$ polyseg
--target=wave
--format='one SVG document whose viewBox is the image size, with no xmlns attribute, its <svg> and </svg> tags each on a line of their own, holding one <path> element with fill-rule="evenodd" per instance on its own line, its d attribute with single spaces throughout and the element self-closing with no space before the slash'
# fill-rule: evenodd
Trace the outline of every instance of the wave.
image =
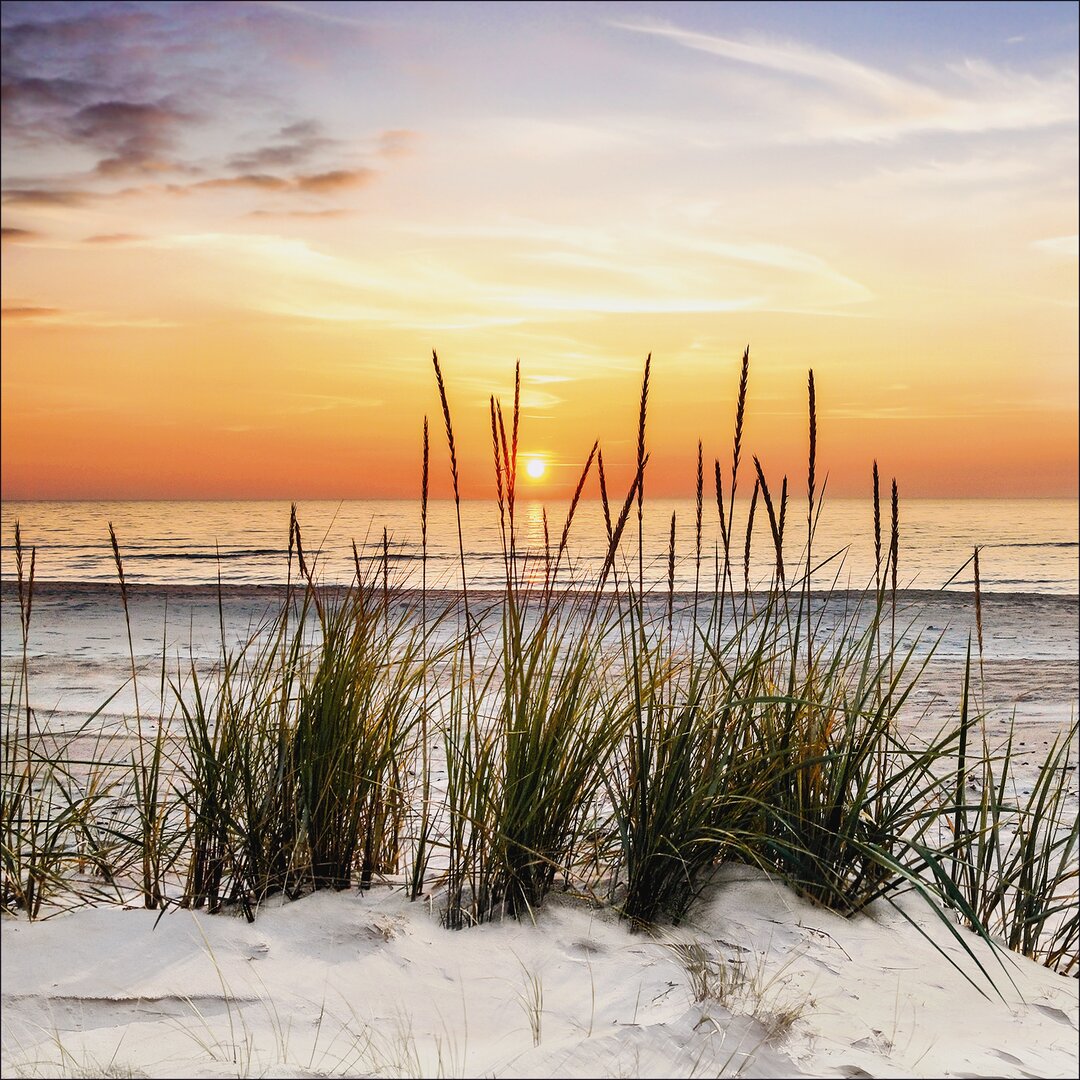
<svg viewBox="0 0 1080 1080">
<path fill-rule="evenodd" d="M 289 552 L 284 549 L 249 549 L 241 550 L 215 552 L 183 552 L 121 553 L 125 563 L 131 560 L 162 561 L 208 561 L 241 559 L 255 557 L 274 557 L 287 558 Z M 305 555 L 309 556 L 321 554 L 321 548 L 311 551 L 305 550 Z"/>
<path fill-rule="evenodd" d="M 1075 548 L 1080 547 L 1080 541 L 1046 541 L 1042 542 L 992 543 L 979 545 L 980 547 L 989 548 L 999 548 L 1003 549 L 1016 548 Z"/>
<path fill-rule="evenodd" d="M 1060 585 L 1064 586 L 1069 583 L 1060 579 L 1048 578 L 998 578 L 983 579 L 980 583 L 983 587 L 990 585 Z M 974 579 L 968 579 L 966 584 L 974 585 Z"/>
</svg>

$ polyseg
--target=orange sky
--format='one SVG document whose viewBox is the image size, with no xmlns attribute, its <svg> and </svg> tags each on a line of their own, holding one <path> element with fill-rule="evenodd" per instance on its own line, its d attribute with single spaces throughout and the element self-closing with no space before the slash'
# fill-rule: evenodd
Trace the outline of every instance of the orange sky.
<svg viewBox="0 0 1080 1080">
<path fill-rule="evenodd" d="M 430 349 L 441 355 L 461 446 L 466 496 L 491 491 L 487 394 L 510 398 L 515 357 L 523 366 L 523 449 L 549 460 L 543 491 L 564 492 L 597 436 L 616 481 L 633 456 L 641 363 L 653 352 L 649 488 L 660 495 L 691 492 L 697 439 L 727 464 L 741 349 L 752 348 L 747 443 L 771 473 L 805 474 L 805 372 L 813 366 L 818 388 L 821 462 L 837 495 L 866 492 L 872 458 L 911 495 L 1065 495 L 1077 493 L 1077 73 L 1074 4 L 918 9 L 816 5 L 476 7 L 380 5 L 4 6 L 2 494 L 6 498 L 415 496 L 425 412 L 443 449 Z"/>
</svg>

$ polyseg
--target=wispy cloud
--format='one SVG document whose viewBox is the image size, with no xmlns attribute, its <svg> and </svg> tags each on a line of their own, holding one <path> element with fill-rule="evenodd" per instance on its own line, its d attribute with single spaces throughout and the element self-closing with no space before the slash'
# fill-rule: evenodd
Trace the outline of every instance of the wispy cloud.
<svg viewBox="0 0 1080 1080">
<path fill-rule="evenodd" d="M 96 245 L 120 245 L 136 243 L 144 238 L 142 234 L 132 233 L 108 233 L 106 234 L 97 234 L 86 237 L 83 242 L 87 244 Z"/>
<path fill-rule="evenodd" d="M 0 234 L 3 244 L 15 243 L 14 244 L 31 242 L 42 237 L 43 234 L 37 230 L 15 227 L 3 226 L 0 230 Z"/>
<path fill-rule="evenodd" d="M 296 401 L 286 410 L 281 411 L 290 415 L 296 413 L 307 414 L 338 410 L 374 409 L 383 407 L 385 403 L 381 399 L 344 395 L 305 393 L 296 396 Z"/>
<path fill-rule="evenodd" d="M 420 132 L 409 129 L 390 129 L 380 132 L 376 139 L 376 151 L 380 156 L 391 158 L 406 156 L 412 153 L 420 139 Z"/>
<path fill-rule="evenodd" d="M 0 309 L 0 316 L 6 321 L 30 322 L 35 321 L 50 320 L 62 314 L 59 308 L 28 305 L 15 305 L 3 305 Z"/>
<path fill-rule="evenodd" d="M 919 132 L 967 133 L 1042 128 L 1076 121 L 1077 113 L 1077 72 L 1075 64 L 1054 69 L 1046 74 L 1019 73 L 979 60 L 964 60 L 939 73 L 940 80 L 953 83 L 945 89 L 864 64 L 839 54 L 792 41 L 738 39 L 690 29 L 657 20 L 627 19 L 610 22 L 617 28 L 659 38 L 696 51 L 777 73 L 782 79 L 808 81 L 828 89 L 833 97 L 819 102 L 805 101 L 797 103 L 804 122 L 787 137 L 825 137 L 858 140 L 888 140 Z"/>
<path fill-rule="evenodd" d="M 674 242 L 684 249 L 717 256 L 727 260 L 814 277 L 839 288 L 840 294 L 835 298 L 840 302 L 866 301 L 873 297 L 871 290 L 859 282 L 837 271 L 824 259 L 811 253 L 780 244 L 756 241 L 737 243 L 681 238 Z"/>
<path fill-rule="evenodd" d="M 14 187 L 3 190 L 2 200 L 5 205 L 20 206 L 31 208 L 76 207 L 83 206 L 94 197 L 93 193 L 80 190 L 40 187 Z"/>
<path fill-rule="evenodd" d="M 935 159 L 902 166 L 877 168 L 873 180 L 883 179 L 894 185 L 915 188 L 934 188 L 999 186 L 1003 183 L 1020 182 L 1034 176 L 1047 167 L 1047 162 L 1024 154 L 1004 154 L 996 156 L 973 156 L 957 160 Z"/>
<path fill-rule="evenodd" d="M 5 205 L 29 208 L 78 207 L 144 196 L 188 196 L 201 192 L 232 190 L 278 195 L 301 194 L 319 196 L 327 196 L 367 186 L 379 176 L 378 170 L 366 167 L 354 167 L 288 176 L 268 173 L 256 173 L 217 177 L 180 183 L 154 183 L 134 185 L 108 191 L 101 191 L 85 187 L 12 187 L 2 191 L 2 200 Z"/>
<path fill-rule="evenodd" d="M 254 6 L 258 6 L 278 12 L 339 27 L 349 28 L 362 31 L 368 29 L 368 25 L 364 20 L 340 13 L 339 11 L 313 7 L 288 0 L 251 0 Z"/>
<path fill-rule="evenodd" d="M 250 211 L 244 216 L 249 218 L 260 219 L 296 219 L 305 220 L 334 219 L 346 216 L 353 212 L 345 208 L 305 209 L 269 209 L 263 208 Z"/>
<path fill-rule="evenodd" d="M 256 149 L 239 153 L 231 157 L 228 162 L 228 167 L 243 173 L 256 173 L 269 169 L 292 168 L 308 162 L 311 158 L 325 150 L 337 145 L 337 140 L 326 137 L 321 124 L 312 119 L 293 123 L 282 127 L 272 141 Z"/>
<path fill-rule="evenodd" d="M 628 298 L 636 298 L 644 310 L 682 310 L 679 305 L 686 302 L 689 310 L 712 310 L 704 297 L 716 292 L 726 307 L 733 295 L 741 298 L 737 305 L 769 310 L 837 311 L 837 307 L 872 300 L 873 291 L 809 251 L 765 240 L 715 240 L 717 230 L 702 222 L 689 229 L 684 220 L 666 221 L 663 227 L 621 224 L 616 228 L 565 225 L 519 219 L 505 222 L 407 227 L 431 240 L 484 244 L 495 258 L 510 259 L 519 264 L 562 268 L 575 274 L 558 293 L 567 293 L 567 311 L 577 310 L 581 302 L 570 294 L 580 291 L 600 305 L 598 310 L 619 310 Z M 746 267 L 779 273 L 759 273 L 749 285 Z M 598 281 L 604 285 L 602 292 L 595 291 Z M 555 293 L 547 291 L 545 305 Z"/>
<path fill-rule="evenodd" d="M 670 23 L 648 20 L 613 20 L 612 25 L 622 29 L 667 39 L 685 47 L 786 74 L 804 76 L 891 106 L 933 104 L 938 99 L 936 94 L 900 78 L 830 52 L 791 42 L 741 40 L 683 28 Z"/>
<path fill-rule="evenodd" d="M 26 304 L 4 304 L 0 311 L 3 321 L 37 325 L 106 329 L 136 328 L 149 329 L 163 329 L 177 327 L 177 323 L 162 319 L 119 316 L 105 312 L 85 311 L 71 311 L 60 308 Z"/>
<path fill-rule="evenodd" d="M 1041 239 L 1033 242 L 1031 246 L 1038 251 L 1060 257 L 1075 259 L 1080 257 L 1080 239 L 1077 234 Z"/>
<path fill-rule="evenodd" d="M 261 173 L 209 179 L 182 185 L 169 185 L 165 190 L 173 194 L 185 194 L 193 191 L 238 188 L 277 193 L 298 192 L 320 194 L 327 194 L 362 186 L 374 179 L 377 174 L 373 169 L 362 167 L 349 169 L 336 169 L 318 173 L 298 174 L 290 177 Z"/>
</svg>

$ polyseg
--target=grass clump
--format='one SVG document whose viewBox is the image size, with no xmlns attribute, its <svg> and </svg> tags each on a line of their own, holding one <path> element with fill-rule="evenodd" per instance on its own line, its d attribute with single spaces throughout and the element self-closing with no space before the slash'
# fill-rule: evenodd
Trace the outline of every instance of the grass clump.
<svg viewBox="0 0 1080 1080">
<path fill-rule="evenodd" d="M 396 871 L 401 857 L 401 834 L 406 813 L 404 781 L 422 711 L 416 693 L 425 669 L 420 661 L 421 639 L 405 611 L 392 616 L 384 597 L 360 579 L 354 589 L 323 595 L 309 574 L 292 612 L 290 603 L 235 656 L 224 652 L 213 698 L 207 695 L 193 667 L 188 691 L 178 687 L 187 755 L 180 769 L 187 783 L 182 798 L 191 822 L 191 859 L 184 903 L 218 909 L 225 903 L 239 903 L 247 910 L 274 891 L 295 896 L 309 889 L 369 887 L 375 874 Z M 306 572 L 296 519 L 291 530 L 299 561 Z"/>
</svg>

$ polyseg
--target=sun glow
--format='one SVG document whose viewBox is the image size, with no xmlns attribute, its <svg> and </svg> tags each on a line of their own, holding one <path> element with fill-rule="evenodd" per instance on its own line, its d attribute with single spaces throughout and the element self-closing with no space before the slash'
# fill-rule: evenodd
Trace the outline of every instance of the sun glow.
<svg viewBox="0 0 1080 1080">
<path fill-rule="evenodd" d="M 538 480 L 544 477 L 547 468 L 546 463 L 542 458 L 535 457 L 528 460 L 526 464 L 526 473 L 531 479 Z"/>
</svg>

